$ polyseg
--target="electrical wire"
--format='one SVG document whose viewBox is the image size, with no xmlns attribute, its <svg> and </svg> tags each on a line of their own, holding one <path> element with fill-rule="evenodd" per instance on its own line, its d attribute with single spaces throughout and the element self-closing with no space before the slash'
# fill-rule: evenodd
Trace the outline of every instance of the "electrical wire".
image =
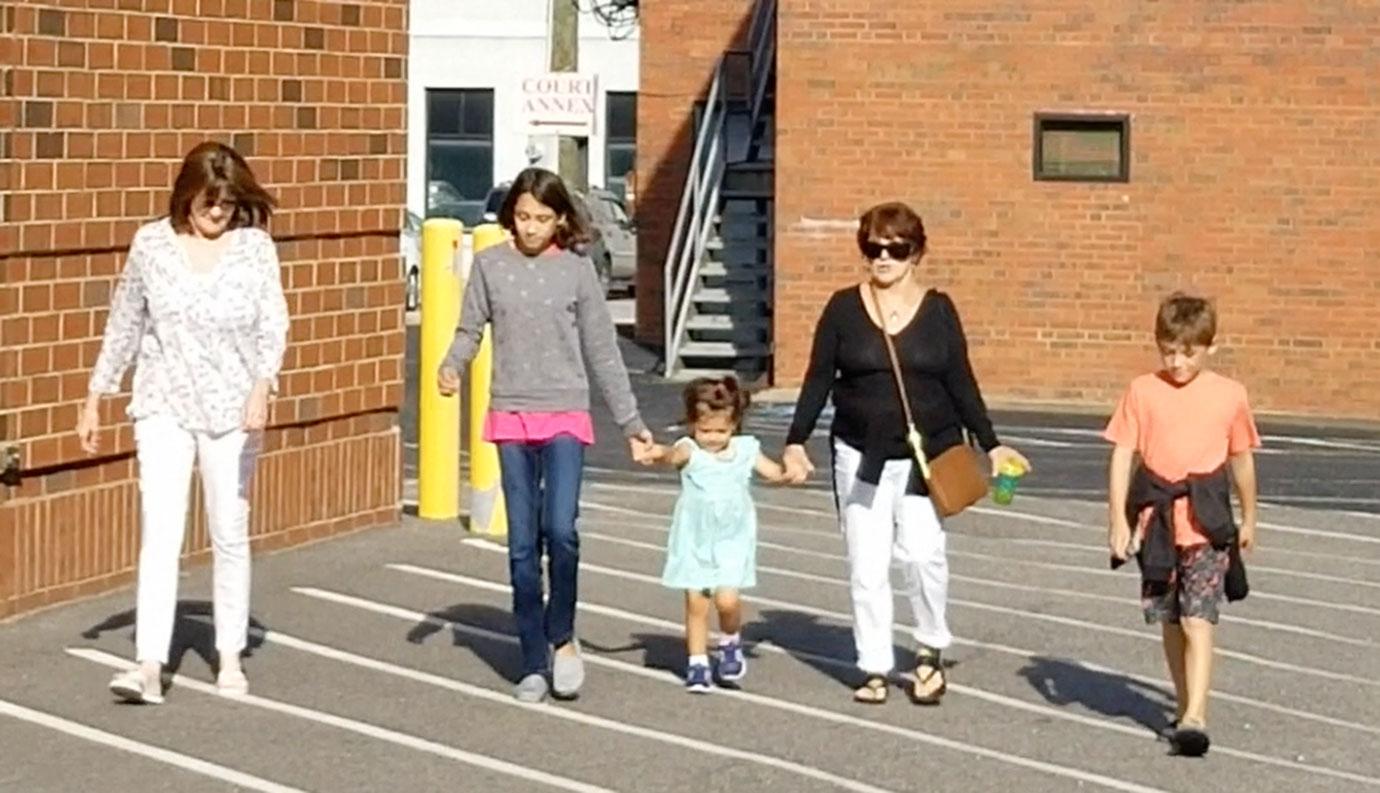
<svg viewBox="0 0 1380 793">
<path fill-rule="evenodd" d="M 639 5 L 638 0 L 589 0 L 590 4 L 589 12 L 608 29 L 613 40 L 623 40 L 628 38 L 637 30 Z M 578 10 L 582 10 L 580 0 L 571 0 Z"/>
</svg>

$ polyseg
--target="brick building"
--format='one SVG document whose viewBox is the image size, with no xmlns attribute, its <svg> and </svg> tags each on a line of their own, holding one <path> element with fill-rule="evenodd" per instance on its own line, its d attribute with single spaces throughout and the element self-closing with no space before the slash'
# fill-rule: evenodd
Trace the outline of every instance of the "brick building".
<svg viewBox="0 0 1380 793">
<path fill-rule="evenodd" d="M 775 147 L 769 297 L 773 381 L 789 387 L 802 377 L 813 322 L 828 293 L 861 276 L 852 233 L 859 212 L 879 200 L 903 199 L 920 210 L 932 238 L 924 275 L 952 293 L 963 311 L 976 366 L 990 400 L 1106 407 L 1130 376 L 1155 364 L 1149 334 L 1154 304 L 1172 288 L 1193 288 L 1216 298 L 1223 316 L 1219 366 L 1248 383 L 1258 409 L 1375 419 L 1380 401 L 1380 337 L 1375 320 L 1380 284 L 1380 6 L 1253 0 L 1231 3 L 1161 4 L 1107 0 L 1063 0 L 1007 5 L 960 0 L 918 4 L 875 0 L 780 0 L 776 13 L 774 103 Z M 662 271 L 695 140 L 691 121 L 724 51 L 748 48 L 753 0 L 663 0 L 641 5 L 643 99 L 639 111 L 641 339 L 662 342 Z"/>
<path fill-rule="evenodd" d="M 0 366 L 0 445 L 16 454 L 0 496 L 0 617 L 130 581 L 137 547 L 138 513 L 131 427 L 124 419 L 125 398 L 106 400 L 102 455 L 89 459 L 79 449 L 73 429 L 99 345 L 108 301 L 135 227 L 165 212 L 169 186 L 184 153 L 203 139 L 219 139 L 238 147 L 281 204 L 272 221 L 292 320 L 290 344 L 253 495 L 252 539 L 256 549 L 281 547 L 396 519 L 400 504 L 398 411 L 402 396 L 402 294 L 397 237 L 404 198 L 406 0 L 6 0 L 0 4 Z M 195 558 L 209 552 L 198 499 L 193 500 L 197 516 L 185 548 Z"/>
</svg>

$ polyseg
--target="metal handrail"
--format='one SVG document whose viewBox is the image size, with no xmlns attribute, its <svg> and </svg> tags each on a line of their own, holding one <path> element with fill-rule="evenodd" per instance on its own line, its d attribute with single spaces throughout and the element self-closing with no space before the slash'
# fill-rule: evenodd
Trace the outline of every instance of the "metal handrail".
<svg viewBox="0 0 1380 793">
<path fill-rule="evenodd" d="M 754 129 L 759 119 L 770 75 L 773 70 L 776 52 L 776 20 L 777 0 L 759 0 L 751 29 L 750 37 L 752 56 L 752 90 L 750 110 L 751 125 Z"/>
<path fill-rule="evenodd" d="M 679 345 L 676 337 L 677 315 L 683 311 L 687 299 L 680 294 L 679 284 L 683 279 L 680 264 L 691 251 L 687 244 L 696 238 L 698 219 L 704 212 L 704 200 L 700 198 L 700 183 L 705 175 L 699 165 L 703 158 L 707 140 L 714 138 L 713 145 L 717 146 L 720 135 L 714 124 L 722 95 L 723 65 L 722 59 L 716 66 L 706 102 L 705 112 L 697 131 L 694 151 L 691 158 L 670 244 L 665 262 L 664 273 L 663 309 L 666 374 L 670 375 Z"/>
<path fill-rule="evenodd" d="M 699 126 L 665 262 L 663 292 L 664 371 L 666 376 L 672 376 L 690 317 L 695 285 L 714 225 L 728 156 L 726 130 L 729 106 L 724 84 L 728 52 L 717 62 L 706 99 L 704 115 Z M 750 76 L 749 97 L 750 130 L 754 130 L 759 119 L 775 55 L 775 28 L 777 0 L 757 0 L 749 29 Z"/>
</svg>

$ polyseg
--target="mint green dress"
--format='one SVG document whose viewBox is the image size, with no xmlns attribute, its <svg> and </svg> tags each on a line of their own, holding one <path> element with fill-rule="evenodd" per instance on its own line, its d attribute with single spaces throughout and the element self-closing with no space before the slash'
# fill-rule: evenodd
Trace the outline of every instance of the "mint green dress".
<svg viewBox="0 0 1380 793">
<path fill-rule="evenodd" d="M 689 444 L 692 450 L 689 460 L 681 470 L 682 489 L 674 510 L 662 583 L 667 587 L 685 590 L 752 587 L 756 585 L 755 562 L 757 519 L 750 491 L 751 480 L 760 451 L 760 442 L 752 436 L 734 436 L 722 455 L 712 454 L 700 448 L 690 438 L 682 438 L 677 444 Z"/>
</svg>

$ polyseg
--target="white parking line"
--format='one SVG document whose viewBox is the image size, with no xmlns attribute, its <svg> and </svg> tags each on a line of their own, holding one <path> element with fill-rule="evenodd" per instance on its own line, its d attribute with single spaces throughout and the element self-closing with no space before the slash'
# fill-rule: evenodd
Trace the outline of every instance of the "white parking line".
<svg viewBox="0 0 1380 793">
<path fill-rule="evenodd" d="M 1255 587 L 1249 596 L 1260 599 L 1375 616 L 1380 616 L 1380 610 L 1347 603 L 1339 603 L 1268 592 Z M 1033 561 L 1021 559 L 1021 565 L 1096 576 L 1125 578 L 1129 574 L 1102 568 Z M 647 518 L 665 518 L 659 513 L 614 506 L 586 500 L 581 500 L 581 508 L 593 508 L 617 514 Z M 836 536 L 836 532 L 781 527 L 766 523 L 758 525 L 760 529 L 821 537 Z M 1012 563 L 1012 559 L 1007 557 L 955 550 L 951 548 L 948 552 L 949 556 L 997 561 Z M 1085 525 L 1062 519 L 1043 516 L 1027 516 L 1032 520 L 1041 523 L 1079 528 L 1089 528 Z M 781 507 L 776 508 L 798 513 L 817 516 L 830 516 L 834 514 L 816 510 Z M 770 505 L 758 503 L 758 508 Z M 971 508 L 976 512 L 986 508 Z"/>
<path fill-rule="evenodd" d="M 949 687 L 956 692 L 1015 709 L 1142 738 L 1148 735 L 1146 729 L 1127 726 L 1111 720 L 1081 715 L 1045 705 L 1036 704 L 957 683 L 950 683 Z M 1354 773 L 1220 746 L 1222 753 L 1262 763 L 1304 772 L 1380 786 L 1380 780 Z M 472 577 L 406 564 L 387 564 L 388 568 L 405 573 L 503 594 L 511 593 L 510 586 Z M 680 623 L 617 608 L 579 601 L 576 608 L 581 611 L 665 629 L 677 633 L 684 630 Z M 410 619 L 429 619 L 433 625 L 443 621 L 414 612 L 374 603 L 365 599 L 317 589 L 294 588 L 300 593 Z M 1380 735 L 1380 729 L 1332 719 L 1238 697 L 1236 701 L 1295 716 L 1313 719 L 1333 726 L 1352 727 L 1360 731 Z M 785 648 L 769 643 L 758 643 L 753 646 L 760 650 L 828 663 L 839 668 L 854 669 L 853 663 L 841 659 Z M 804 613 L 833 618 L 848 618 L 844 615 L 762 599 L 743 596 L 743 600 L 790 608 Z M 1100 673 L 1115 675 L 1157 687 L 1161 682 L 1078 661 L 1083 668 Z M 630 666 L 641 673 L 645 668 L 600 658 L 608 666 L 626 670 Z M 963 642 L 972 646 L 1005 652 L 1011 649 L 977 642 Z M 1026 660 L 1037 658 L 1035 654 L 1015 651 Z M 1214 697 L 1230 701 L 1231 696 L 1214 691 Z M 908 632 L 898 625 L 897 632 Z"/>
<path fill-rule="evenodd" d="M 1167 793 L 1159 789 L 1121 780 L 1092 772 L 1047 762 L 946 738 L 933 734 L 860 718 L 834 711 L 740 690 L 717 688 L 711 693 L 793 714 L 883 733 L 915 742 L 943 748 L 1061 777 L 1129 793 Z M 376 602 L 353 596 L 312 588 L 293 588 L 299 593 L 419 623 L 423 622 L 445 630 L 470 628 L 413 610 Z M 583 656 L 586 664 L 613 669 L 672 684 L 679 688 L 684 682 L 674 674 L 592 654 L 586 652 Z"/>
<path fill-rule="evenodd" d="M 1013 431 L 1030 434 L 1048 434 L 1094 438 L 1103 440 L 1103 430 L 1084 428 L 1046 427 L 1015 425 L 1009 426 L 1002 424 L 999 428 L 1003 433 Z"/>
<path fill-rule="evenodd" d="M 996 508 L 980 506 L 973 506 L 966 511 L 993 517 L 1002 517 L 1030 522 L 1105 533 L 1106 527 L 1077 521 L 1025 512 L 1010 507 Z M 1268 522 L 1258 522 L 1258 527 L 1295 535 L 1343 540 L 1380 545 L 1380 536 L 1315 529 Z M 645 493 L 652 492 L 670 496 L 679 492 L 675 487 L 631 486 L 590 482 L 583 485 L 590 489 Z M 834 517 L 833 508 L 787 506 L 759 500 L 756 506 L 793 514 L 827 517 Z M 823 491 L 808 490 L 827 503 L 832 504 L 832 495 Z M 1380 503 L 1378 499 L 1326 499 L 1353 501 L 1361 503 Z"/>
<path fill-rule="evenodd" d="M 1094 445 L 1044 439 L 1026 436 L 1003 434 L 1002 438 L 1003 442 L 1008 441 L 1018 445 L 1053 448 L 1094 448 Z"/>
<path fill-rule="evenodd" d="M 1285 715 L 1372 734 L 1380 736 L 1380 728 L 1347 720 L 1292 708 L 1220 690 L 1213 689 L 1213 698 L 1251 706 Z M 406 573 L 499 592 L 511 592 L 510 587 L 454 573 L 407 564 L 388 564 L 388 568 Z M 843 624 L 851 624 L 852 615 L 766 597 L 745 594 L 740 596 L 743 601 L 837 621 Z M 1028 661 L 1043 658 L 1046 654 L 1009 645 L 975 640 L 954 636 L 954 643 L 1014 656 Z M 1121 677 L 1151 686 L 1163 686 L 1162 680 L 1138 675 L 1079 660 L 1079 664 L 1090 670 Z M 613 577 L 660 585 L 659 580 L 648 576 L 582 563 L 580 568 Z M 899 634 L 909 637 L 912 629 L 897 623 L 893 628 Z M 577 602 L 577 608 L 586 609 L 590 604 Z M 466 540 L 465 542 L 486 543 L 482 540 Z"/>
<path fill-rule="evenodd" d="M 1298 571 L 1263 565 L 1252 561 L 1249 565 L 1251 572 L 1262 572 L 1325 582 L 1335 584 L 1380 589 L 1380 582 L 1304 571 Z M 1101 555 L 1103 562 L 1107 557 L 1108 551 L 1105 545 L 1094 545 L 1045 540 L 1014 538 L 985 538 L 981 539 L 990 539 L 1004 543 L 1072 550 Z"/>
<path fill-rule="evenodd" d="M 604 729 L 729 759 L 753 763 L 811 779 L 826 782 L 842 789 L 864 793 L 890 793 L 884 789 L 774 756 L 741 750 L 693 738 L 631 724 L 548 704 L 534 705 L 517 702 L 508 692 L 501 692 L 350 652 L 274 630 L 251 629 L 251 634 L 260 637 L 265 641 L 324 658 L 445 689 L 492 703 L 536 713 L 540 715 Z M 518 637 L 456 623 L 454 630 L 470 635 L 516 645 Z"/>
<path fill-rule="evenodd" d="M 579 793 L 610 793 L 610 789 L 551 774 L 480 754 L 467 751 L 404 733 L 355 720 L 251 694 L 236 698 L 234 702 L 288 715 L 333 727 L 528 781 Z M 135 669 L 135 664 L 117 656 L 96 649 L 68 647 L 65 652 L 78 658 L 119 670 Z M 178 687 L 216 696 L 215 686 L 176 674 L 174 681 Z"/>
<path fill-rule="evenodd" d="M 8 716 L 88 741 L 147 758 L 240 787 L 265 793 L 305 793 L 301 789 L 283 785 L 211 762 L 134 740 L 80 723 L 29 708 L 0 699 L 0 715 Z"/>
<path fill-rule="evenodd" d="M 1282 495 L 1272 494 L 1270 498 L 1283 502 L 1287 502 L 1285 506 L 1291 506 L 1297 509 L 1307 509 L 1311 505 L 1339 503 L 1373 505 L 1380 505 L 1380 498 L 1371 497 L 1341 496 Z M 1354 511 L 1346 514 L 1359 515 L 1365 517 L 1375 517 L 1371 514 Z"/>
<path fill-rule="evenodd" d="M 1264 600 L 1268 600 L 1372 616 L 1380 616 L 1380 609 L 1371 608 L 1347 603 L 1340 603 L 1264 592 L 1252 587 L 1249 597 Z M 1022 560 L 1023 566 L 1077 573 L 1078 574 L 1102 577 L 1117 577 L 1124 578 L 1133 573 L 1084 566 Z M 947 552 L 952 556 L 1006 563 L 1011 563 L 1012 559 L 1004 556 L 963 551 L 956 551 L 951 549 Z"/>
<path fill-rule="evenodd" d="M 1004 517 L 1034 523 L 1082 530 L 1105 535 L 1106 527 L 1068 519 L 1042 515 L 1004 508 L 973 506 L 967 510 L 972 513 L 992 517 Z M 1375 536 L 1298 527 L 1270 522 L 1258 522 L 1258 527 L 1289 534 L 1347 540 L 1371 544 L 1380 544 L 1380 536 Z M 796 507 L 775 504 L 759 500 L 756 506 L 792 514 L 833 518 L 836 513 L 830 508 Z M 640 492 L 657 491 L 670 496 L 676 490 L 647 487 L 629 488 L 622 486 L 593 484 L 597 488 L 631 490 L 635 489 Z M 826 494 L 819 494 L 824 498 L 833 498 Z M 1286 554 L 1290 549 L 1279 549 Z"/>
<path fill-rule="evenodd" d="M 1322 448 L 1339 449 L 1353 451 L 1361 451 L 1380 455 L 1380 446 L 1352 441 L 1346 441 L 1295 436 L 1267 435 L 1261 435 L 1261 441 L 1267 443 L 1285 443 Z"/>
<path fill-rule="evenodd" d="M 1380 545 L 1380 537 L 1353 533 L 1314 529 L 1262 521 L 1257 521 L 1257 527 L 1288 534 L 1311 537 L 1317 537 Z M 986 507 L 971 507 L 970 510 L 978 514 L 997 517 L 1005 517 L 1021 520 L 1080 529 L 1105 534 L 1107 527 L 1061 519 L 1052 519 L 1045 516 L 1008 509 L 997 509 Z M 833 514 L 821 509 L 814 512 L 819 515 Z"/>
<path fill-rule="evenodd" d="M 1121 606 L 1131 606 L 1139 603 L 1137 599 L 1086 592 L 1015 583 L 951 573 L 951 580 L 1008 590 L 1039 593 L 1075 598 L 1082 601 L 1095 601 L 1112 603 Z M 1368 639 L 1360 639 L 1301 626 L 1222 614 L 1221 621 L 1231 624 L 1239 624 L 1267 630 L 1289 633 L 1361 647 L 1375 647 L 1376 643 Z M 803 549 L 759 539 L 756 546 L 796 555 L 806 556 L 842 563 L 847 561 L 847 556 Z M 665 546 L 645 543 L 615 535 L 608 535 L 582 528 L 580 537 L 661 552 Z M 794 572 L 759 565 L 757 570 L 793 576 Z M 626 526 L 637 530 L 666 534 L 665 530 L 640 526 Z M 848 582 L 840 578 L 827 579 L 834 584 L 847 587 Z M 771 531 L 770 527 L 759 527 L 759 532 Z"/>
<path fill-rule="evenodd" d="M 1299 527 L 1262 521 L 1257 521 L 1257 527 L 1288 534 L 1311 537 L 1317 537 L 1380 545 L 1380 537 L 1343 532 L 1330 531 Z M 1021 520 L 1075 528 L 1105 534 L 1107 527 L 1059 519 L 1050 519 L 1044 516 L 1006 509 L 996 509 L 984 507 L 969 508 L 978 514 L 999 517 L 1007 517 Z M 830 514 L 819 509 L 816 514 Z"/>
<path fill-rule="evenodd" d="M 1261 436 L 1262 443 L 1284 443 L 1315 447 L 1374 453 L 1380 453 L 1380 444 L 1371 441 L 1327 438 L 1295 435 L 1267 434 Z M 1012 432 L 1035 436 L 1046 435 L 1103 439 L 1102 430 L 1087 428 L 1017 426 L 1001 425 L 997 428 L 1002 437 L 1006 437 Z"/>
<path fill-rule="evenodd" d="M 948 603 L 967 608 L 1049 623 L 1160 644 L 1162 640 L 1159 634 L 1096 623 L 1074 618 L 949 597 Z M 1267 668 L 1307 677 L 1323 678 L 1357 685 L 1380 688 L 1380 680 L 1311 666 L 1297 665 L 1239 651 L 1218 647 L 1213 651 L 1220 656 Z M 839 579 L 759 565 L 757 571 L 815 583 L 824 583 L 846 588 L 848 583 Z M 645 583 L 660 584 L 659 578 L 638 573 L 581 562 L 580 568 L 619 576 Z M 504 546 L 478 539 L 464 539 L 463 544 L 505 554 L 507 550 Z M 660 545 L 640 544 L 657 552 L 664 550 Z"/>
</svg>

